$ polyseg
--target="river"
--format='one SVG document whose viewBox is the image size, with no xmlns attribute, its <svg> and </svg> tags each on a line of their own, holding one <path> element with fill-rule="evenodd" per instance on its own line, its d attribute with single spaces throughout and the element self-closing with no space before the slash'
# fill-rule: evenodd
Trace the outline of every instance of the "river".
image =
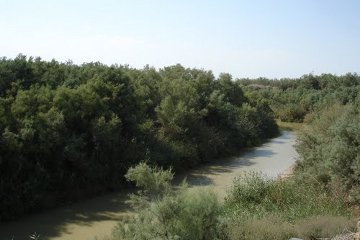
<svg viewBox="0 0 360 240">
<path fill-rule="evenodd" d="M 68 206 L 59 208 L 42 213 L 26 216 L 17 221 L 6 223 L 0 225 L 0 240 L 18 240 L 29 239 L 29 235 L 35 232 L 40 234 L 42 240 L 92 240 L 96 236 L 100 238 L 109 234 L 118 220 L 132 212 L 129 207 L 125 202 L 127 193 L 114 193 L 87 200 Z M 258 147 L 245 150 L 238 156 L 220 160 L 203 165 L 177 177 L 179 179 L 186 177 L 190 187 L 212 186 L 217 194 L 222 200 L 232 183 L 233 179 L 245 171 L 260 171 L 270 177 L 276 177 L 292 165 L 296 161 L 297 154 L 293 146 L 295 143 L 295 133 L 288 131 L 283 131 L 280 136 L 272 139 Z"/>
</svg>

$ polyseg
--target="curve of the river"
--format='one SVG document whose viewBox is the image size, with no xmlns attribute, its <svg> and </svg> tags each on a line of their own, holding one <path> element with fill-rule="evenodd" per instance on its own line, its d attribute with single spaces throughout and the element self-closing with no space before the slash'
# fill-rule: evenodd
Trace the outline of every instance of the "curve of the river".
<svg viewBox="0 0 360 240">
<path fill-rule="evenodd" d="M 0 240 L 16 240 L 29 239 L 28 236 L 35 232 L 41 235 L 41 239 L 48 240 L 69 240 L 74 239 L 78 240 L 93 239 L 97 236 L 100 238 L 109 234 L 116 223 L 122 217 L 131 213 L 129 206 L 125 203 L 126 197 L 126 193 L 115 193 L 80 202 L 69 206 L 56 209 L 43 213 L 28 216 L 14 222 L 5 223 L 0 226 Z M 212 186 L 221 199 L 224 196 L 231 185 L 234 178 L 245 171 L 262 171 L 266 176 L 275 177 L 294 164 L 297 156 L 296 152 L 293 146 L 295 143 L 295 133 L 288 131 L 283 131 L 279 137 L 272 139 L 258 147 L 243 151 L 239 156 L 213 162 L 206 164 L 177 177 L 178 179 L 186 177 L 188 182 L 191 187 Z"/>
</svg>

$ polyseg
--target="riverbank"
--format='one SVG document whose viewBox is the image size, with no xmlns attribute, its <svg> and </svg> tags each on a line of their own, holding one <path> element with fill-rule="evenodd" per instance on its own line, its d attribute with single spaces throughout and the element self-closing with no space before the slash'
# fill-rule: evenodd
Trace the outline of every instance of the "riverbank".
<svg viewBox="0 0 360 240">
<path fill-rule="evenodd" d="M 310 178 L 303 178 L 296 173 L 294 177 L 289 177 L 286 181 L 270 178 L 258 172 L 242 172 L 237 175 L 227 192 L 223 202 L 219 202 L 219 191 L 212 185 L 210 189 L 207 182 L 200 181 L 200 185 L 190 186 L 184 186 L 180 189 L 171 189 L 170 182 L 172 178 L 171 172 L 142 163 L 130 169 L 126 175 L 127 179 L 133 182 L 142 189 L 145 190 L 144 194 L 136 195 L 137 200 L 133 202 L 137 209 L 137 217 L 119 222 L 111 237 L 103 239 L 110 240 L 157 239 L 172 239 L 175 235 L 180 239 L 187 239 L 196 240 L 200 239 L 237 240 L 286 240 L 295 236 L 304 239 L 326 238 L 342 234 L 346 231 L 355 231 L 355 222 L 342 199 L 337 199 L 317 182 Z"/>
<path fill-rule="evenodd" d="M 119 220 L 131 212 L 130 207 L 125 203 L 127 193 L 118 193 L 110 194 L 77 203 L 73 205 L 26 217 L 21 220 L 0 225 L 0 240 L 7 240 L 14 236 L 14 240 L 19 239 L 26 239 L 31 233 L 36 232 L 42 236 L 44 240 L 56 240 L 75 239 L 79 240 L 92 239 L 96 236 L 101 236 L 109 234 L 111 230 Z M 287 131 L 283 131 L 281 135 L 268 141 L 261 146 L 246 150 L 238 156 L 209 163 L 190 171 L 185 176 L 191 187 L 212 186 L 219 196 L 224 196 L 233 183 L 233 178 L 246 171 L 260 171 L 269 176 L 275 177 L 295 162 L 296 152 L 292 145 L 296 142 L 294 133 Z"/>
<path fill-rule="evenodd" d="M 249 171 L 259 172 L 271 178 L 276 178 L 287 169 L 294 164 L 297 158 L 297 154 L 293 146 L 295 143 L 296 137 L 294 133 L 290 131 L 283 131 L 278 137 L 271 139 L 258 147 L 245 150 L 238 156 L 217 161 L 206 164 L 197 169 L 192 170 L 185 175 L 187 181 L 191 187 L 202 186 L 212 186 L 220 197 L 224 197 L 233 184 L 234 178 L 245 172 L 251 172 Z"/>
<path fill-rule="evenodd" d="M 293 175 L 296 164 L 294 164 L 292 165 L 283 171 L 283 172 L 278 175 L 278 179 L 283 180 L 287 179 L 288 178 Z"/>
</svg>

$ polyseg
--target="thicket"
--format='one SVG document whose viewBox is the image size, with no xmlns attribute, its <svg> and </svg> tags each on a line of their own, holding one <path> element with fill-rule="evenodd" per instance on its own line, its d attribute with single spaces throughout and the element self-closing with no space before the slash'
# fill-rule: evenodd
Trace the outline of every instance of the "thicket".
<svg viewBox="0 0 360 240">
<path fill-rule="evenodd" d="M 338 198 L 344 198 L 351 204 L 360 204 L 360 102 L 358 97 L 354 103 L 345 105 L 337 104 L 327 107 L 320 112 L 313 115 L 311 124 L 300 133 L 297 148 L 300 156 L 300 160 L 297 167 L 297 173 L 305 175 L 312 176 L 330 191 Z"/>
<path fill-rule="evenodd" d="M 228 222 L 226 229 L 229 239 L 243 239 L 247 240 L 264 239 L 282 239 L 286 240 L 292 237 L 298 237 L 305 239 L 332 238 L 339 234 L 348 233 L 356 230 L 355 225 L 355 219 L 351 216 L 350 212 L 347 208 L 343 198 L 336 198 L 321 184 L 311 177 L 304 178 L 300 173 L 284 181 L 267 178 L 259 173 L 249 173 L 238 177 L 234 181 L 234 185 L 226 198 L 224 215 Z"/>
<path fill-rule="evenodd" d="M 258 173 L 250 173 L 240 176 L 234 180 L 234 184 L 227 196 L 224 204 L 213 205 L 214 195 L 203 195 L 198 188 L 192 190 L 192 195 L 185 195 L 192 201 L 186 202 L 177 199 L 190 189 L 183 188 L 183 192 L 173 192 L 172 198 L 176 201 L 168 201 L 164 198 L 159 199 L 145 207 L 136 218 L 130 222 L 131 230 L 126 230 L 124 221 L 115 230 L 111 239 L 145 239 L 136 234 L 142 233 L 151 234 L 142 236 L 150 236 L 157 239 L 227 239 L 256 240 L 261 239 L 286 240 L 292 237 L 299 237 L 303 239 L 338 238 L 351 238 L 351 234 L 356 231 L 355 219 L 350 210 L 349 205 L 360 203 L 360 156 L 360 98 L 356 97 L 344 106 L 343 102 L 327 105 L 320 111 L 311 113 L 308 117 L 308 125 L 299 132 L 299 139 L 296 147 L 300 157 L 293 176 L 285 180 L 270 179 Z M 185 219 L 190 222 L 198 222 L 197 217 L 203 217 L 195 206 L 200 206 L 206 207 L 200 212 L 212 212 L 208 220 L 214 223 L 209 228 L 206 224 L 197 226 L 195 233 L 188 225 L 178 223 Z M 152 221 L 154 216 L 162 216 L 163 210 L 168 208 L 166 222 Z M 176 229 L 172 235 L 159 235 L 158 228 L 163 229 L 165 224 L 165 229 Z M 196 235 L 204 232 L 210 233 L 202 238 Z M 169 209 L 182 209 L 181 214 Z M 186 235 L 188 229 L 195 238 Z M 143 217 L 144 211 L 148 214 L 147 219 Z M 139 227 L 137 226 L 153 226 L 153 228 Z M 164 208 L 155 208 L 158 204 Z"/>
<path fill-rule="evenodd" d="M 256 240 L 260 239 L 281 240 L 287 240 L 293 237 L 300 237 L 304 239 L 330 238 L 339 234 L 348 233 L 355 230 L 355 223 L 341 198 L 335 198 L 320 184 L 312 179 L 306 179 L 296 176 L 286 181 L 270 179 L 258 173 L 250 173 L 240 176 L 234 180 L 234 186 L 228 194 L 224 203 L 218 201 L 218 197 L 209 187 L 200 187 L 188 188 L 185 181 L 180 187 L 172 188 L 170 184 L 173 175 L 171 171 L 141 163 L 129 170 L 126 176 L 129 181 L 133 181 L 141 190 L 131 196 L 130 202 L 136 210 L 136 215 L 125 218 L 115 227 L 112 234 L 106 239 L 113 240 L 169 239 L 206 240 L 218 239 L 227 240 Z"/>
<path fill-rule="evenodd" d="M 329 239 L 337 236 L 350 238 L 351 232 L 355 232 L 355 220 L 350 211 L 349 204 L 360 204 L 360 99 L 358 95 L 360 80 L 356 73 L 343 76 L 324 75 L 318 76 L 307 75 L 300 79 L 279 81 L 262 79 L 253 81 L 241 80 L 235 82 L 245 90 L 245 97 L 254 102 L 268 102 L 278 118 L 284 121 L 302 122 L 306 120 L 307 126 L 300 131 L 296 148 L 300 156 L 294 175 L 285 181 L 270 179 L 258 173 L 250 173 L 240 176 L 234 180 L 234 184 L 227 196 L 224 204 L 216 204 L 213 194 L 203 194 L 201 188 L 194 188 L 191 195 L 183 193 L 191 191 L 185 187 L 178 191 L 173 191 L 170 197 L 167 195 L 143 205 L 139 215 L 127 222 L 123 220 L 114 231 L 111 239 L 144 239 L 148 238 L 163 239 L 226 239 L 257 240 L 261 239 L 286 240 L 292 237 L 299 237 L 303 239 Z M 207 219 L 211 224 L 197 224 L 195 228 L 187 223 L 205 223 L 202 213 L 211 213 Z M 184 194 L 189 201 L 183 201 Z M 199 213 L 199 206 L 205 207 Z M 209 235 L 201 235 L 205 231 Z"/>
<path fill-rule="evenodd" d="M 350 73 L 340 76 L 329 74 L 315 75 L 309 74 L 296 79 L 288 79 L 272 80 L 263 78 L 255 79 L 242 79 L 238 80 L 238 84 L 244 89 L 245 95 L 251 99 L 266 100 L 274 112 L 275 117 L 285 122 L 300 122 L 307 121 L 306 116 L 311 113 L 320 111 L 327 106 L 337 103 L 345 104 L 352 103 L 360 93 L 360 75 Z"/>
<path fill-rule="evenodd" d="M 239 80 L 238 84 L 244 89 L 245 94 L 249 99 L 260 101 L 266 99 L 278 119 L 290 122 L 306 122 L 306 127 L 299 133 L 297 148 L 300 158 L 297 168 L 297 174 L 307 175 L 307 179 L 313 177 L 320 183 L 338 197 L 346 198 L 348 202 L 356 204 L 360 203 L 360 109 L 360 75 L 350 73 L 340 76 L 328 74 L 317 75 L 305 75 L 298 79 L 291 79 L 271 80 L 262 78 L 253 80 L 245 79 Z"/>
<path fill-rule="evenodd" d="M 219 217 L 220 209 L 220 205 L 216 194 L 210 188 L 189 189 L 185 182 L 178 188 L 172 188 L 171 183 L 173 175 L 171 170 L 166 170 L 156 167 L 151 167 L 145 163 L 141 163 L 135 167 L 130 168 L 126 176 L 128 180 L 135 182 L 137 187 L 142 189 L 136 194 L 132 194 L 130 198 L 130 203 L 137 211 L 136 216 L 130 216 L 119 223 L 115 228 L 112 235 L 112 239 L 133 240 L 162 239 L 186 239 L 190 240 L 207 239 L 220 239 L 220 222 Z"/>
<path fill-rule="evenodd" d="M 224 205 L 218 202 L 215 194 L 210 190 L 192 190 L 184 186 L 178 190 L 173 190 L 169 184 L 173 173 L 143 164 L 130 170 L 126 177 L 144 189 L 130 199 L 138 211 L 138 216 L 121 223 L 114 232 L 114 238 L 139 239 L 287 239 L 291 236 L 298 236 L 307 239 L 314 237 L 326 237 L 354 227 L 343 202 L 359 204 L 360 180 L 360 114 L 360 77 L 355 74 L 340 76 L 326 74 L 318 76 L 307 75 L 299 79 L 267 80 L 233 80 L 229 74 L 222 74 L 217 78 L 209 71 L 185 68 L 180 65 L 171 66 L 158 70 L 148 67 L 137 69 L 117 65 L 107 66 L 100 63 L 91 63 L 80 65 L 30 58 L 20 55 L 14 59 L 0 58 L 0 221 L 13 218 L 21 214 L 106 191 L 120 188 L 126 185 L 124 176 L 127 170 L 146 158 L 149 164 L 177 169 L 189 168 L 206 161 L 235 152 L 240 148 L 256 145 L 266 138 L 275 136 L 278 132 L 274 116 L 284 121 L 307 122 L 309 126 L 300 133 L 297 149 L 301 158 L 295 172 L 295 177 L 285 182 L 269 180 L 258 175 L 251 175 L 236 181 Z"/>
<path fill-rule="evenodd" d="M 138 69 L 117 65 L 107 66 L 100 63 L 91 63 L 76 65 L 71 62 L 44 61 L 39 58 L 30 58 L 20 55 L 14 59 L 0 58 L 0 221 L 13 218 L 21 214 L 68 201 L 123 187 L 125 182 L 123 177 L 129 167 L 143 159 L 164 167 L 172 166 L 176 169 L 192 167 L 202 162 L 232 153 L 243 147 L 256 145 L 264 139 L 276 135 L 278 130 L 274 120 L 272 111 L 265 101 L 257 101 L 245 96 L 242 89 L 229 74 L 222 74 L 217 78 L 209 71 L 185 68 L 180 65 L 170 66 L 159 70 L 149 67 Z"/>
</svg>

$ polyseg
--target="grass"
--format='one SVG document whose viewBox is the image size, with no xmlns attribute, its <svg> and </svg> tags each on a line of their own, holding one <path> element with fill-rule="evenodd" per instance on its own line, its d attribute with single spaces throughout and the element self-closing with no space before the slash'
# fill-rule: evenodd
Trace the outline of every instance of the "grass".
<svg viewBox="0 0 360 240">
<path fill-rule="evenodd" d="M 289 239 L 296 236 L 305 239 L 326 238 L 351 231 L 355 231 L 355 220 L 347 208 L 342 199 L 338 199 L 333 197 L 315 181 L 308 179 L 304 179 L 298 176 L 291 177 L 285 181 L 269 179 L 258 173 L 248 173 L 235 179 L 234 185 L 225 202 L 223 217 L 228 223 L 226 231 L 229 239 L 275 239 Z"/>
<path fill-rule="evenodd" d="M 356 221 L 342 198 L 336 198 L 312 177 L 296 174 L 285 180 L 270 179 L 260 173 L 250 172 L 237 177 L 234 181 L 233 186 L 223 203 L 218 202 L 216 194 L 208 188 L 189 189 L 186 184 L 178 190 L 159 195 L 152 200 L 141 194 L 138 196 L 146 202 L 139 210 L 137 215 L 120 222 L 114 230 L 111 238 L 102 238 L 106 240 L 135 239 L 141 240 L 150 239 L 166 239 L 241 240 L 287 240 L 293 237 L 298 237 L 305 240 L 311 240 L 323 238 L 328 239 L 341 234 L 347 234 L 356 231 Z M 144 166 L 140 165 L 133 171 L 128 171 L 128 177 L 137 181 L 141 180 L 145 187 L 153 189 L 153 185 L 160 186 L 159 182 L 170 184 L 170 179 L 161 177 L 164 170 L 157 168 L 148 168 L 144 171 Z M 156 177 L 156 181 L 149 181 Z"/>
<path fill-rule="evenodd" d="M 267 216 L 278 216 L 290 222 L 293 222 L 299 219 L 315 216 L 327 215 L 342 216 L 350 216 L 350 212 L 346 207 L 343 200 L 339 198 L 334 198 L 314 180 L 308 179 L 303 179 L 299 177 L 291 177 L 285 181 L 269 179 L 259 173 L 246 173 L 234 180 L 234 185 L 226 200 L 227 209 L 238 218 L 245 219 L 254 217 L 259 218 Z"/>
<path fill-rule="evenodd" d="M 346 217 L 338 216 L 315 216 L 299 220 L 292 224 L 278 217 L 269 216 L 264 218 L 258 219 L 254 218 L 241 222 L 233 222 L 227 226 L 226 231 L 230 240 L 287 240 L 293 237 L 295 237 L 306 240 L 323 239 L 330 239 L 336 236 L 352 233 L 355 231 L 355 221 Z"/>
</svg>

